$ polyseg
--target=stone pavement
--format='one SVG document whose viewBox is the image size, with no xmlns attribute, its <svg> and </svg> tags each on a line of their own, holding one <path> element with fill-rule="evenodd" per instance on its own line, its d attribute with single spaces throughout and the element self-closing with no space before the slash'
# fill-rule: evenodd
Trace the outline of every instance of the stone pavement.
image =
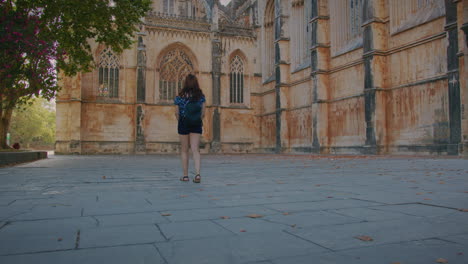
<svg viewBox="0 0 468 264">
<path fill-rule="evenodd" d="M 453 158 L 382 157 L 325 157 L 276 155 L 203 155 L 202 184 L 180 182 L 179 158 L 173 155 L 119 156 L 52 156 L 48 159 L 0 170 L 0 263 L 114 263 L 118 264 L 159 263 L 177 264 L 182 263 L 261 263 L 265 264 L 338 263 L 395 264 L 468 263 L 468 212 L 459 209 L 468 209 L 468 160 Z"/>
</svg>

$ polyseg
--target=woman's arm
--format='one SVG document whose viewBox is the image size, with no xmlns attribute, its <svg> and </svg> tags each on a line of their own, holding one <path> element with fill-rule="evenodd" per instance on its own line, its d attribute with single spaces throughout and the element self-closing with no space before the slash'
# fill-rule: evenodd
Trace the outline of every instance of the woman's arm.
<svg viewBox="0 0 468 264">
<path fill-rule="evenodd" d="M 176 105 L 176 109 L 175 114 L 177 121 L 179 120 L 179 105 Z"/>
<path fill-rule="evenodd" d="M 202 111 L 201 118 L 203 119 L 205 115 L 205 110 L 206 106 L 205 108 L 206 103 L 203 103 L 202 106 Z"/>
</svg>

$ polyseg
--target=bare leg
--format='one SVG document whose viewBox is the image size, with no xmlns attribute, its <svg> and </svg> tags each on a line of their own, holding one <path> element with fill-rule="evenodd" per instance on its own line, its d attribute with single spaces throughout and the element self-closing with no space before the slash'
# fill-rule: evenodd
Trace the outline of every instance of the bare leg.
<svg viewBox="0 0 468 264">
<path fill-rule="evenodd" d="M 201 160 L 199 148 L 200 138 L 200 134 L 196 133 L 190 133 L 190 144 L 193 156 L 196 173 L 197 175 L 200 174 L 200 166 Z"/>
<path fill-rule="evenodd" d="M 181 159 L 183 171 L 183 176 L 188 176 L 188 172 L 189 158 L 188 154 L 189 152 L 189 135 L 178 135 L 180 136 L 181 148 Z"/>
</svg>

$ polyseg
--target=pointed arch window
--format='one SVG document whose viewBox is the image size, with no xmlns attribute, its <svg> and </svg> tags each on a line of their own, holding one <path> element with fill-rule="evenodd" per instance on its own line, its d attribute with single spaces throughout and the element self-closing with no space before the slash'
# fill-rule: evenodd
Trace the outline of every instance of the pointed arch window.
<svg viewBox="0 0 468 264">
<path fill-rule="evenodd" d="M 99 96 L 110 97 L 114 98 L 118 97 L 119 83 L 119 59 L 108 47 L 101 52 L 99 59 L 99 83 L 98 94 Z"/>
<path fill-rule="evenodd" d="M 310 8 L 305 4 L 304 0 L 296 0 L 291 2 L 291 13 L 292 15 L 290 23 L 291 27 L 298 30 L 291 30 L 291 57 L 292 71 L 299 70 L 304 68 L 310 64 L 310 54 L 311 38 L 308 37 L 310 32 L 309 27 L 308 19 L 311 15 L 310 14 Z"/>
<path fill-rule="evenodd" d="M 176 95 L 183 87 L 183 83 L 185 79 L 188 74 L 193 72 L 194 70 L 193 64 L 188 55 L 181 49 L 177 48 L 170 51 L 165 54 L 162 59 L 160 65 L 160 78 L 159 85 L 160 99 L 170 101 L 174 99 Z"/>
<path fill-rule="evenodd" d="M 244 94 L 244 63 L 241 57 L 237 55 L 231 60 L 230 67 L 230 103 L 242 103 L 244 102 L 243 98 Z"/>
</svg>

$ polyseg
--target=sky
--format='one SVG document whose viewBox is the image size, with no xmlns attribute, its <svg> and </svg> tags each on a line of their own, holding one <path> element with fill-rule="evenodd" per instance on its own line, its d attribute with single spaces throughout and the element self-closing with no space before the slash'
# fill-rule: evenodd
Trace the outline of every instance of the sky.
<svg viewBox="0 0 468 264">
<path fill-rule="evenodd" d="M 221 4 L 226 5 L 232 0 L 220 0 Z"/>
</svg>

